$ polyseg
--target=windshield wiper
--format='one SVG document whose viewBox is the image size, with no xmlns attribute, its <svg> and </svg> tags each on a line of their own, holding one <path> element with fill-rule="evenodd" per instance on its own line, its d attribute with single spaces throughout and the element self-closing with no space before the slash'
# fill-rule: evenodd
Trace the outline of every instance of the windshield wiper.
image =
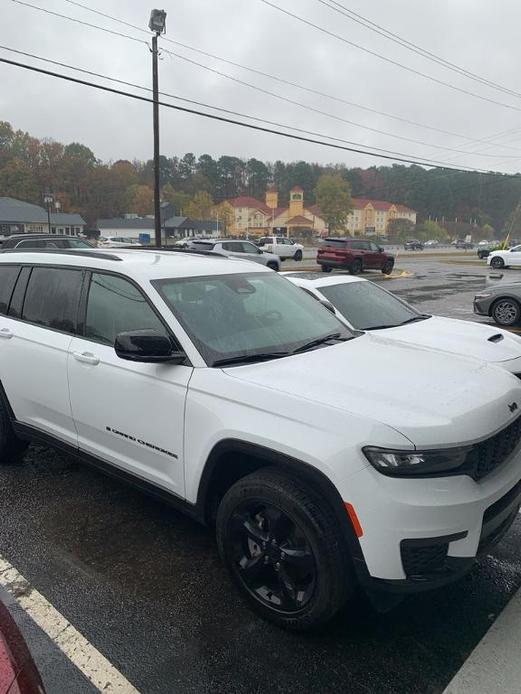
<svg viewBox="0 0 521 694">
<path fill-rule="evenodd" d="M 290 352 L 281 352 L 269 352 L 256 354 L 240 355 L 217 360 L 212 363 L 212 367 L 239 364 L 243 364 L 285 357 L 292 353 Z"/>
<path fill-rule="evenodd" d="M 424 320 L 433 317 L 429 314 L 420 314 L 404 321 L 399 323 L 393 324 L 385 324 L 365 327 L 364 330 L 370 330 L 368 331 L 377 330 L 398 327 L 411 323 Z"/>
<path fill-rule="evenodd" d="M 353 338 L 349 337 L 341 337 L 341 332 L 336 332 L 311 341 L 302 345 L 291 352 L 293 354 L 304 352 L 315 347 L 333 340 L 346 341 Z"/>
<path fill-rule="evenodd" d="M 402 322 L 398 324 L 399 326 L 404 325 L 415 322 L 424 320 L 433 317 L 429 314 L 420 314 L 420 315 L 413 317 Z"/>
</svg>

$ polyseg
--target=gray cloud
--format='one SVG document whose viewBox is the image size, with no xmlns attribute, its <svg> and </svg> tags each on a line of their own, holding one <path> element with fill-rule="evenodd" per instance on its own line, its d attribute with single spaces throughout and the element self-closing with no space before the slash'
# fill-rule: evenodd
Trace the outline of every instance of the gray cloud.
<svg viewBox="0 0 521 694">
<path fill-rule="evenodd" d="M 300 23 L 255 0 L 169 0 L 161 4 L 168 13 L 168 37 L 342 98 L 439 128 L 478 138 L 519 127 L 520 131 L 500 141 L 521 148 L 520 113 L 464 95 L 383 62 Z M 521 151 L 486 145 L 473 145 L 461 139 L 411 126 L 272 82 L 248 72 L 164 43 L 164 47 L 256 85 L 364 125 L 424 141 L 426 145 L 409 143 L 354 127 L 283 102 L 164 54 L 160 66 L 160 87 L 164 91 L 372 146 L 464 165 L 512 171 L 518 170 L 518 160 L 506 160 L 507 155 L 521 155 Z M 0 117 L 37 136 L 85 143 L 102 159 L 151 158 L 151 106 L 0 64 Z M 397 0 L 392 3 L 373 0 L 342 0 L 346 6 L 457 64 L 521 92 L 517 53 L 521 6 L 513 0 L 503 0 L 499 6 L 480 0 Z M 3 0 L 0 29 L 0 43 L 150 87 L 151 60 L 147 46 L 85 27 Z M 161 149 L 167 157 L 186 152 L 251 156 L 266 160 L 305 160 L 367 166 L 382 161 L 240 129 L 163 109 L 161 115 Z M 499 93 L 439 67 L 325 8 L 315 0 L 274 0 L 277 4 L 324 27 L 412 67 L 469 90 L 521 108 L 521 99 Z M 86 0 L 92 7 L 146 28 L 151 6 L 137 0 Z M 32 0 L 48 9 L 141 37 L 139 33 L 58 0 Z M 428 147 L 429 143 L 479 152 L 463 156 Z M 496 159 L 485 158 L 484 153 L 501 154 Z"/>
</svg>

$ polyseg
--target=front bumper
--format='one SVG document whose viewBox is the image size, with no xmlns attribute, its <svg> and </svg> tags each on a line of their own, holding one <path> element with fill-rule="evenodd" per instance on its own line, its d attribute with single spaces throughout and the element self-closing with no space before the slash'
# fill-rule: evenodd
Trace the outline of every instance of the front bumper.
<svg viewBox="0 0 521 694">
<path fill-rule="evenodd" d="M 489 316 L 490 314 L 489 310 L 490 304 L 490 299 L 478 300 L 474 299 L 473 304 L 473 310 L 475 314 L 483 316 Z"/>
<path fill-rule="evenodd" d="M 428 590 L 453 582 L 470 570 L 478 557 L 486 552 L 504 536 L 516 518 L 521 502 L 521 452 L 518 448 L 510 458 L 493 473 L 479 482 L 463 475 L 449 478 L 425 479 L 401 479 L 385 477 L 372 468 L 366 468 L 349 479 L 350 497 L 363 529 L 363 535 L 359 540 L 360 554 L 354 558 L 359 577 L 368 589 L 398 593 L 408 593 Z"/>
</svg>

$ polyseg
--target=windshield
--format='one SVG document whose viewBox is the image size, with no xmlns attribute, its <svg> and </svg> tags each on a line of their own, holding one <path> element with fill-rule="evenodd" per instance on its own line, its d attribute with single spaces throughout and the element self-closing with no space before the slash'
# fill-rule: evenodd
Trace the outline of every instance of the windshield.
<svg viewBox="0 0 521 694">
<path fill-rule="evenodd" d="M 344 283 L 320 287 L 319 290 L 348 321 L 356 328 L 362 330 L 368 330 L 378 327 L 393 327 L 420 316 L 419 312 L 371 282 L 367 281 L 359 281 L 350 283 Z"/>
<path fill-rule="evenodd" d="M 354 335 L 326 309 L 299 288 L 274 273 L 243 273 L 203 277 L 157 280 L 152 282 L 183 326 L 206 361 L 209 365 L 243 356 L 251 362 L 257 354 L 261 359 L 270 353 L 282 356 L 313 341 L 334 333 L 342 339 L 349 339 Z"/>
</svg>

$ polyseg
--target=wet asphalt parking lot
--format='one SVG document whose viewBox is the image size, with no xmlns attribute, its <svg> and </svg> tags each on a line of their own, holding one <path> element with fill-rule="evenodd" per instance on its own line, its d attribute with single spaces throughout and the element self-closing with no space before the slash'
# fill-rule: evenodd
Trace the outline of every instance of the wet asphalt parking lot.
<svg viewBox="0 0 521 694">
<path fill-rule="evenodd" d="M 117 668 L 139 692 L 165 694 L 287 692 L 333 692 L 393 694 L 440 693 L 521 584 L 521 515 L 500 545 L 460 583 L 428 594 L 414 596 L 390 613 L 379 615 L 362 599 L 350 606 L 322 633 L 299 635 L 286 633 L 259 619 L 241 602 L 219 560 L 211 530 L 202 528 L 162 503 L 49 449 L 31 446 L 22 464 L 0 467 L 0 554 L 9 562 Z M 435 257 L 399 257 L 397 268 L 415 272 L 417 276 L 386 280 L 376 273 L 365 274 L 425 311 L 472 320 L 472 298 L 485 284 L 486 268 L 463 260 L 450 264 Z M 50 694 L 98 691 L 26 623 Z"/>
</svg>

